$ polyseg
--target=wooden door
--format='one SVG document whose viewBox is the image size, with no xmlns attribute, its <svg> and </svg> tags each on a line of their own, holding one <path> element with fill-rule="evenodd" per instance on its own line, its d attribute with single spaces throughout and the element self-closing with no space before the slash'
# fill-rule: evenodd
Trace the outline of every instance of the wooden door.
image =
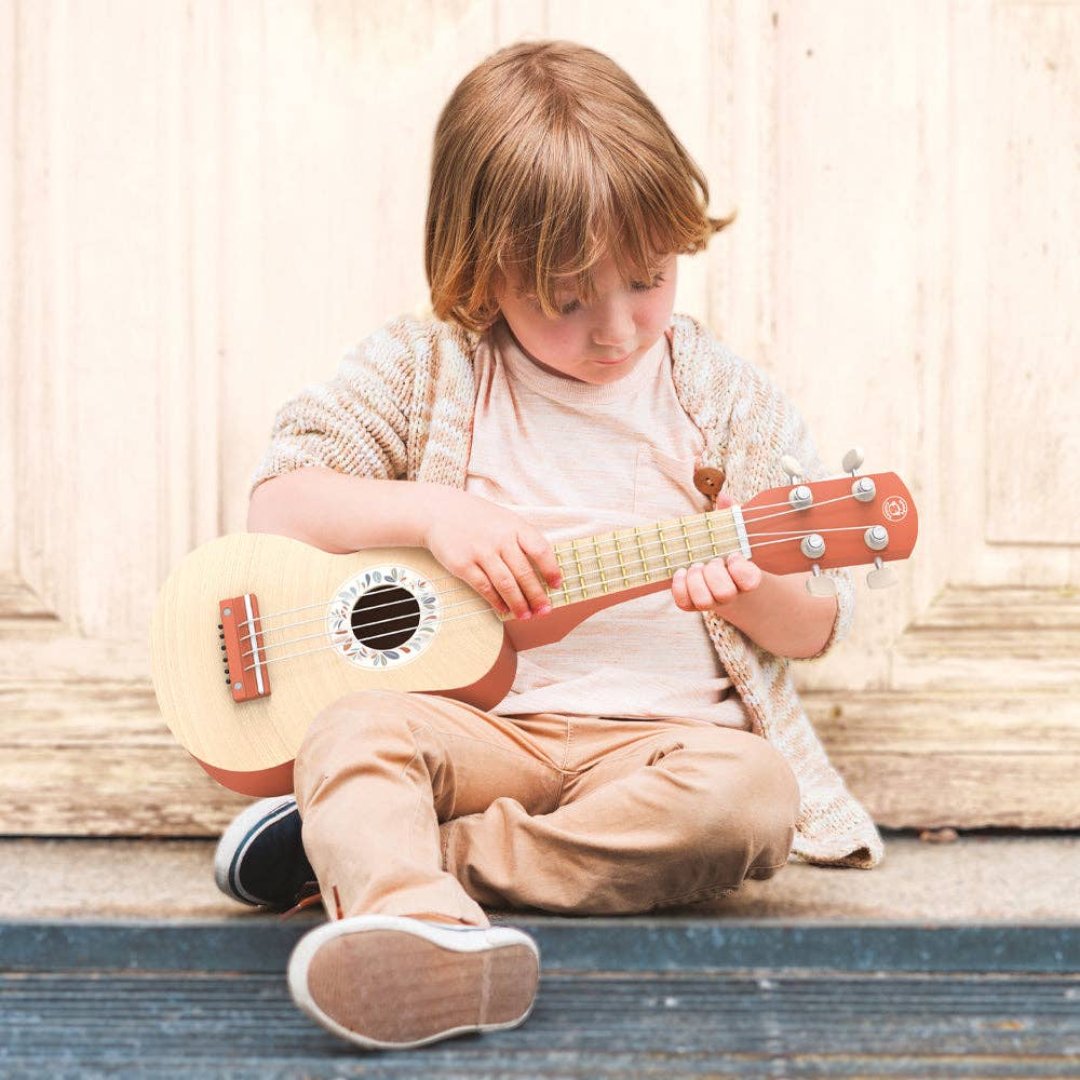
<svg viewBox="0 0 1080 1080">
<path fill-rule="evenodd" d="M 245 527 L 247 480 L 264 448 L 274 410 L 305 383 L 330 378 L 344 349 L 393 315 L 423 306 L 422 231 L 431 135 L 440 107 L 462 74 L 498 45 L 527 36 L 575 38 L 609 53 L 645 88 L 710 178 L 713 214 L 739 213 L 703 256 L 682 262 L 677 308 L 703 319 L 736 351 L 763 365 L 804 411 L 824 457 L 836 466 L 850 444 L 865 445 L 867 470 L 901 472 L 920 504 L 922 536 L 894 591 L 862 591 L 855 632 L 831 657 L 796 666 L 810 712 L 836 764 L 881 825 L 1078 826 L 1080 514 L 1070 492 L 1077 453 L 1078 165 L 1080 6 L 1076 0 L 875 2 L 714 0 L 627 12 L 623 4 L 432 2 L 404 11 L 349 2 L 112 4 L 105 19 L 96 6 L 0 0 L 0 144 L 14 151 L 0 156 L 0 492 L 0 789 L 0 833 L 195 835 L 215 833 L 243 801 L 212 783 L 164 731 L 149 682 L 147 631 L 157 589 L 172 566 L 198 543 Z"/>
</svg>

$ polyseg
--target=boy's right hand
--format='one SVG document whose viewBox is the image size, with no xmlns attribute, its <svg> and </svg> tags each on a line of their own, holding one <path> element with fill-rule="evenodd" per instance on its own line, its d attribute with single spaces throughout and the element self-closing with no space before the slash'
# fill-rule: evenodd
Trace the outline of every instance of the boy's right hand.
<svg viewBox="0 0 1080 1080">
<path fill-rule="evenodd" d="M 450 573 L 463 580 L 479 593 L 501 614 L 511 613 L 518 618 L 546 614 L 551 608 L 544 579 L 553 589 L 561 584 L 562 578 L 552 545 L 543 533 L 519 515 L 491 501 L 457 489 L 447 489 L 444 497 L 433 501 L 430 520 L 422 543 Z"/>
</svg>

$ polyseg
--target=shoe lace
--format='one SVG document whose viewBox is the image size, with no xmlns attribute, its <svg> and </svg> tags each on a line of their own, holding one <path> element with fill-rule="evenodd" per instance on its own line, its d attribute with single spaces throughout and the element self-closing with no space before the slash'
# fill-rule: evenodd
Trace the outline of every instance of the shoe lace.
<svg viewBox="0 0 1080 1080">
<path fill-rule="evenodd" d="M 298 894 L 297 902 L 279 916 L 280 921 L 287 920 L 297 913 L 322 901 L 322 895 L 317 881 L 311 881 L 304 884 Z"/>
</svg>

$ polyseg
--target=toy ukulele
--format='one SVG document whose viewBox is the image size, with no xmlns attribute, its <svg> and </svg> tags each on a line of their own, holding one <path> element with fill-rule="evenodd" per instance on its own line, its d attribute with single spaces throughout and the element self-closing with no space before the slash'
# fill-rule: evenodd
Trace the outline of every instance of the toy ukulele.
<svg viewBox="0 0 1080 1080">
<path fill-rule="evenodd" d="M 497 613 L 476 590 L 451 574 L 423 547 L 375 548 L 334 555 L 292 538 L 262 533 L 235 533 L 204 543 L 184 558 L 161 587 L 151 625 L 152 676 L 160 709 L 174 736 L 211 776 L 234 791 L 261 796 L 291 792 L 293 762 L 308 725 L 322 709 L 349 692 L 372 689 L 438 693 L 487 709 L 501 701 L 513 686 L 517 652 L 559 640 L 596 611 L 668 587 L 678 568 L 738 551 L 774 575 L 812 571 L 806 587 L 817 596 L 835 593 L 835 584 L 822 569 L 873 563 L 867 582 L 872 588 L 893 584 L 894 574 L 884 563 L 909 557 L 917 538 L 917 514 L 910 493 L 895 473 L 855 476 L 864 458 L 856 449 L 844 456 L 845 475 L 808 484 L 800 480 L 800 464 L 787 456 L 781 461 L 793 484 L 763 491 L 745 504 L 564 541 L 554 547 L 563 585 L 548 590 L 552 613 L 526 622 Z"/>
</svg>

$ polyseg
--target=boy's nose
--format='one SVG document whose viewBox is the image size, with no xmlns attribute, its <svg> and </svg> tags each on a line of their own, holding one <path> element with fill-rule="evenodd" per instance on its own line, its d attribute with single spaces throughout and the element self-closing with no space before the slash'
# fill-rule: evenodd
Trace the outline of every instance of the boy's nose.
<svg viewBox="0 0 1080 1080">
<path fill-rule="evenodd" d="M 635 323 L 629 313 L 615 315 L 603 321 L 594 332 L 593 341 L 596 348 L 610 357 L 621 357 L 633 350 L 636 336 Z"/>
</svg>

